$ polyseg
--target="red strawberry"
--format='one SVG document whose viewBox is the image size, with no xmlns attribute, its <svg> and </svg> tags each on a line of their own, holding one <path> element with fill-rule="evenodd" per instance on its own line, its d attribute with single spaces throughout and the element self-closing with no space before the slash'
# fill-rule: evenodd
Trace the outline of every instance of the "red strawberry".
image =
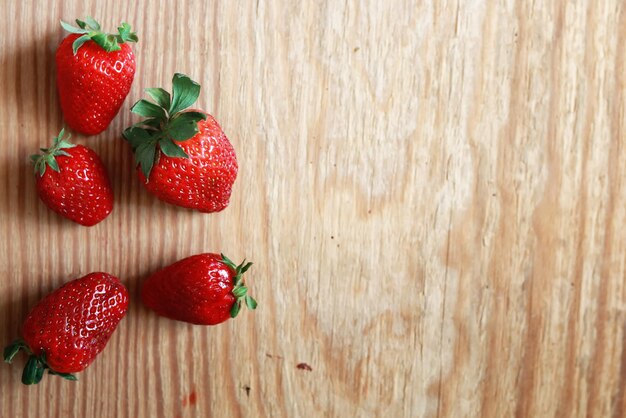
<svg viewBox="0 0 626 418">
<path fill-rule="evenodd" d="M 157 272 L 147 279 L 142 288 L 142 299 L 145 305 L 160 315 L 173 319 L 201 325 L 215 325 L 237 316 L 240 310 L 242 301 L 252 310 L 256 308 L 257 302 L 247 294 L 248 290 L 242 279 L 242 275 L 253 265 L 244 261 L 237 266 L 225 256 L 211 253 L 205 253 L 183 259 Z"/>
<path fill-rule="evenodd" d="M 238 169 L 235 151 L 219 125 L 213 117 L 202 111 L 182 111 L 197 100 L 201 86 L 183 74 L 175 74 L 173 80 L 173 96 L 170 101 L 170 94 L 161 88 L 145 89 L 157 104 L 144 100 L 138 101 L 131 110 L 147 119 L 126 129 L 123 135 L 130 144 L 135 154 L 139 176 L 146 189 L 165 202 L 203 212 L 217 212 L 227 207 Z"/>
<path fill-rule="evenodd" d="M 119 34 L 114 35 L 101 32 L 99 23 L 88 16 L 85 21 L 77 20 L 78 28 L 61 21 L 62 27 L 71 34 L 64 38 L 56 51 L 57 83 L 61 106 L 66 123 L 72 129 L 86 135 L 93 135 L 104 131 L 118 112 L 131 87 L 135 72 L 135 57 L 127 42 L 137 42 L 138 38 L 127 23 L 123 23 L 118 29 Z"/>
<path fill-rule="evenodd" d="M 91 149 L 81 145 L 74 145 L 68 142 L 69 136 L 64 139 L 64 130 L 62 129 L 51 148 L 41 148 L 42 154 L 31 155 L 31 159 L 35 164 L 35 173 L 39 197 L 50 209 L 71 220 L 85 226 L 93 226 L 107 217 L 112 210 L 113 204 L 113 194 L 105 167 L 96 153 Z"/>
<path fill-rule="evenodd" d="M 15 341 L 4 349 L 4 360 L 9 363 L 21 349 L 30 355 L 22 376 L 22 383 L 27 384 L 39 383 L 47 368 L 50 374 L 56 374 L 71 380 L 77 380 L 71 373 L 82 371 L 93 362 L 95 358 L 104 348 L 118 324 L 125 315 L 128 307 L 128 291 L 117 278 L 106 273 L 91 273 L 81 278 L 70 281 L 45 297 L 31 310 L 22 326 L 22 338 Z"/>
</svg>

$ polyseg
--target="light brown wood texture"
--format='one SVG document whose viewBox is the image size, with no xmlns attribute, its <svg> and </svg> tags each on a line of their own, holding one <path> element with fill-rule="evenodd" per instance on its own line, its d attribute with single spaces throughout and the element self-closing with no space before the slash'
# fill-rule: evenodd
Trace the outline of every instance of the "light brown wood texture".
<svg viewBox="0 0 626 418">
<path fill-rule="evenodd" d="M 37 387 L 23 387 L 19 381 L 24 358 L 0 367 L 0 417 L 626 417 L 626 213 L 625 74 L 626 3 L 622 1 L 286 1 L 4 1 L 0 21 L 0 255 L 0 341 L 5 344 L 18 334 L 22 318 L 39 298 L 68 280 L 95 270 L 119 275 L 132 293 L 132 306 L 102 355 L 73 383 L 49 376 Z M 91 138 L 75 135 L 76 141 L 93 147 L 105 160 L 115 191 L 115 208 L 109 219 L 89 229 L 60 218 L 38 202 L 28 156 L 49 142 L 63 124 L 56 94 L 54 51 L 64 35 L 58 22 L 93 14 L 107 29 L 127 20 L 138 32 L 136 81 L 121 111 L 105 133 Z M 170 87 L 173 73 L 184 72 L 203 85 L 198 105 L 217 117 L 237 151 L 240 169 L 229 208 L 218 214 L 201 214 L 161 203 L 143 189 L 135 175 L 131 153 L 119 133 L 138 118 L 128 111 L 146 87 Z M 177 259 L 205 251 L 222 252 L 239 261 L 245 257 L 255 262 L 248 280 L 260 308 L 217 327 L 192 326 L 157 317 L 142 306 L 137 295 L 142 279 Z"/>
</svg>

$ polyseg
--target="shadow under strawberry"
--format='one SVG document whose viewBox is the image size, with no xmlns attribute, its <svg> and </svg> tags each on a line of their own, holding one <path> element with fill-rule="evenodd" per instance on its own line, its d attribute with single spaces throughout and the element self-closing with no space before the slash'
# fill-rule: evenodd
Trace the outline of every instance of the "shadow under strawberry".
<svg viewBox="0 0 626 418">
<path fill-rule="evenodd" d="M 0 57 L 0 63 L 3 69 L 3 75 L 8 78 L 4 81 L 8 87 L 4 91 L 3 103 L 13 110 L 12 119 L 19 124 L 20 137 L 24 137 L 25 132 L 33 131 L 40 132 L 57 132 L 63 120 L 57 96 L 56 81 L 55 51 L 63 36 L 62 31 L 59 30 L 56 22 L 50 22 L 50 28 L 41 36 L 29 40 L 27 44 L 22 44 L 20 40 L 25 38 L 17 37 Z"/>
<path fill-rule="evenodd" d="M 8 109 L 14 109 L 5 129 L 20 135 L 12 137 L 10 143 L 0 155 L 0 194 L 7 199 L 6 213 L 2 213 L 3 218 L 13 222 L 20 220 L 27 222 L 38 222 L 39 210 L 34 184 L 33 168 L 29 160 L 29 156 L 48 143 L 62 124 L 62 117 L 58 103 L 55 80 L 56 76 L 54 61 L 55 49 L 63 36 L 54 23 L 42 36 L 33 39 L 27 44 L 21 44 L 19 40 L 9 46 L 0 57 L 0 63 L 3 69 L 4 83 L 8 86 L 4 91 L 3 100 Z"/>
</svg>

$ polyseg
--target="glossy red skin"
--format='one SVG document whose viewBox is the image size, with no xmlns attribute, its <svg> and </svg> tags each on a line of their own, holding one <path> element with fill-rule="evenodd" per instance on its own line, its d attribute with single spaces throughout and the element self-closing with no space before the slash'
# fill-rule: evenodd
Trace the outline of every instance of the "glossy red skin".
<svg viewBox="0 0 626 418">
<path fill-rule="evenodd" d="M 237 176 L 238 166 L 235 151 L 228 139 L 217 122 L 212 116 L 207 114 L 207 119 L 198 123 L 198 134 L 186 141 L 175 141 L 189 156 L 189 158 L 170 158 L 161 153 L 158 162 L 154 165 L 150 174 L 150 181 L 146 183 L 145 177 L 139 168 L 138 170 L 139 178 L 147 190 L 161 200 L 171 204 L 207 213 L 220 211 L 228 206 L 232 188 Z"/>
<path fill-rule="evenodd" d="M 129 298 L 127 290 L 115 276 L 99 272 L 89 274 L 81 278 L 70 281 L 41 300 L 29 313 L 22 327 L 22 336 L 34 354 L 38 356 L 44 353 L 46 362 L 51 369 L 60 373 L 74 373 L 85 369 L 105 347 L 115 329 L 127 311 Z"/>
<path fill-rule="evenodd" d="M 230 318 L 230 311 L 236 299 L 232 293 L 235 272 L 221 261 L 222 257 L 218 254 L 204 253 L 183 259 L 155 273 L 145 281 L 142 290 L 142 299 L 144 304 L 158 314 L 172 319 L 202 325 L 215 325 L 223 322 Z"/>
<path fill-rule="evenodd" d="M 97 154 L 91 149 L 81 145 L 76 145 L 75 147 L 63 149 L 73 157 L 61 156 L 55 157 L 60 170 L 58 173 L 48 166 L 42 178 L 37 172 L 36 175 L 37 190 L 40 198 L 50 209 L 71 220 L 85 226 L 92 226 L 102 221 L 111 213 L 113 206 L 113 193 L 105 167 Z"/>
<path fill-rule="evenodd" d="M 95 135 L 105 130 L 118 112 L 130 90 L 134 77 L 136 65 L 135 58 L 130 46 L 126 43 L 120 44 L 121 50 L 108 52 L 91 40 L 84 43 L 78 50 L 76 55 L 73 54 L 72 44 L 79 34 L 72 34 L 63 39 L 56 52 L 57 78 L 57 86 L 61 106 L 66 124 L 73 130 L 86 135 Z"/>
</svg>

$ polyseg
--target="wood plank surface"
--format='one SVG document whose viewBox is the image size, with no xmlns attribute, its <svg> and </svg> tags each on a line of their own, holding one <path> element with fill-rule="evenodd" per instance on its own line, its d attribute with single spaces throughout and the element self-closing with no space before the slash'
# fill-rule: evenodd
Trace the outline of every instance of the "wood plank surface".
<svg viewBox="0 0 626 418">
<path fill-rule="evenodd" d="M 7 343 L 17 334 L 23 317 L 39 298 L 68 280 L 95 270 L 119 275 L 132 293 L 131 308 L 101 356 L 73 383 L 50 377 L 34 388 L 20 385 L 22 356 L 12 366 L 0 365 L 0 417 L 626 417 L 626 173 L 625 118 L 626 2 L 617 0 L 544 2 L 519 0 L 343 1 L 6 1 L 0 16 L 0 278 L 0 342 Z M 115 194 L 114 212 L 92 229 L 76 225 L 47 210 L 37 199 L 28 155 L 48 143 L 63 125 L 55 84 L 54 51 L 64 35 L 58 22 L 93 14 L 107 29 L 127 20 L 138 32 L 136 79 L 122 110 L 104 134 L 73 138 L 99 152 L 110 172 Z M 169 87 L 174 72 L 184 72 L 203 85 L 198 105 L 216 116 L 237 150 L 240 169 L 229 208 L 218 214 L 201 214 L 161 203 L 143 189 L 135 175 L 131 152 L 119 133 L 138 119 L 128 111 L 146 87 Z M 255 262 L 248 279 L 260 308 L 217 327 L 200 327 L 158 318 L 141 305 L 137 292 L 144 277 L 177 259 L 204 251 L 223 252 L 238 261 L 245 257 Z"/>
</svg>

